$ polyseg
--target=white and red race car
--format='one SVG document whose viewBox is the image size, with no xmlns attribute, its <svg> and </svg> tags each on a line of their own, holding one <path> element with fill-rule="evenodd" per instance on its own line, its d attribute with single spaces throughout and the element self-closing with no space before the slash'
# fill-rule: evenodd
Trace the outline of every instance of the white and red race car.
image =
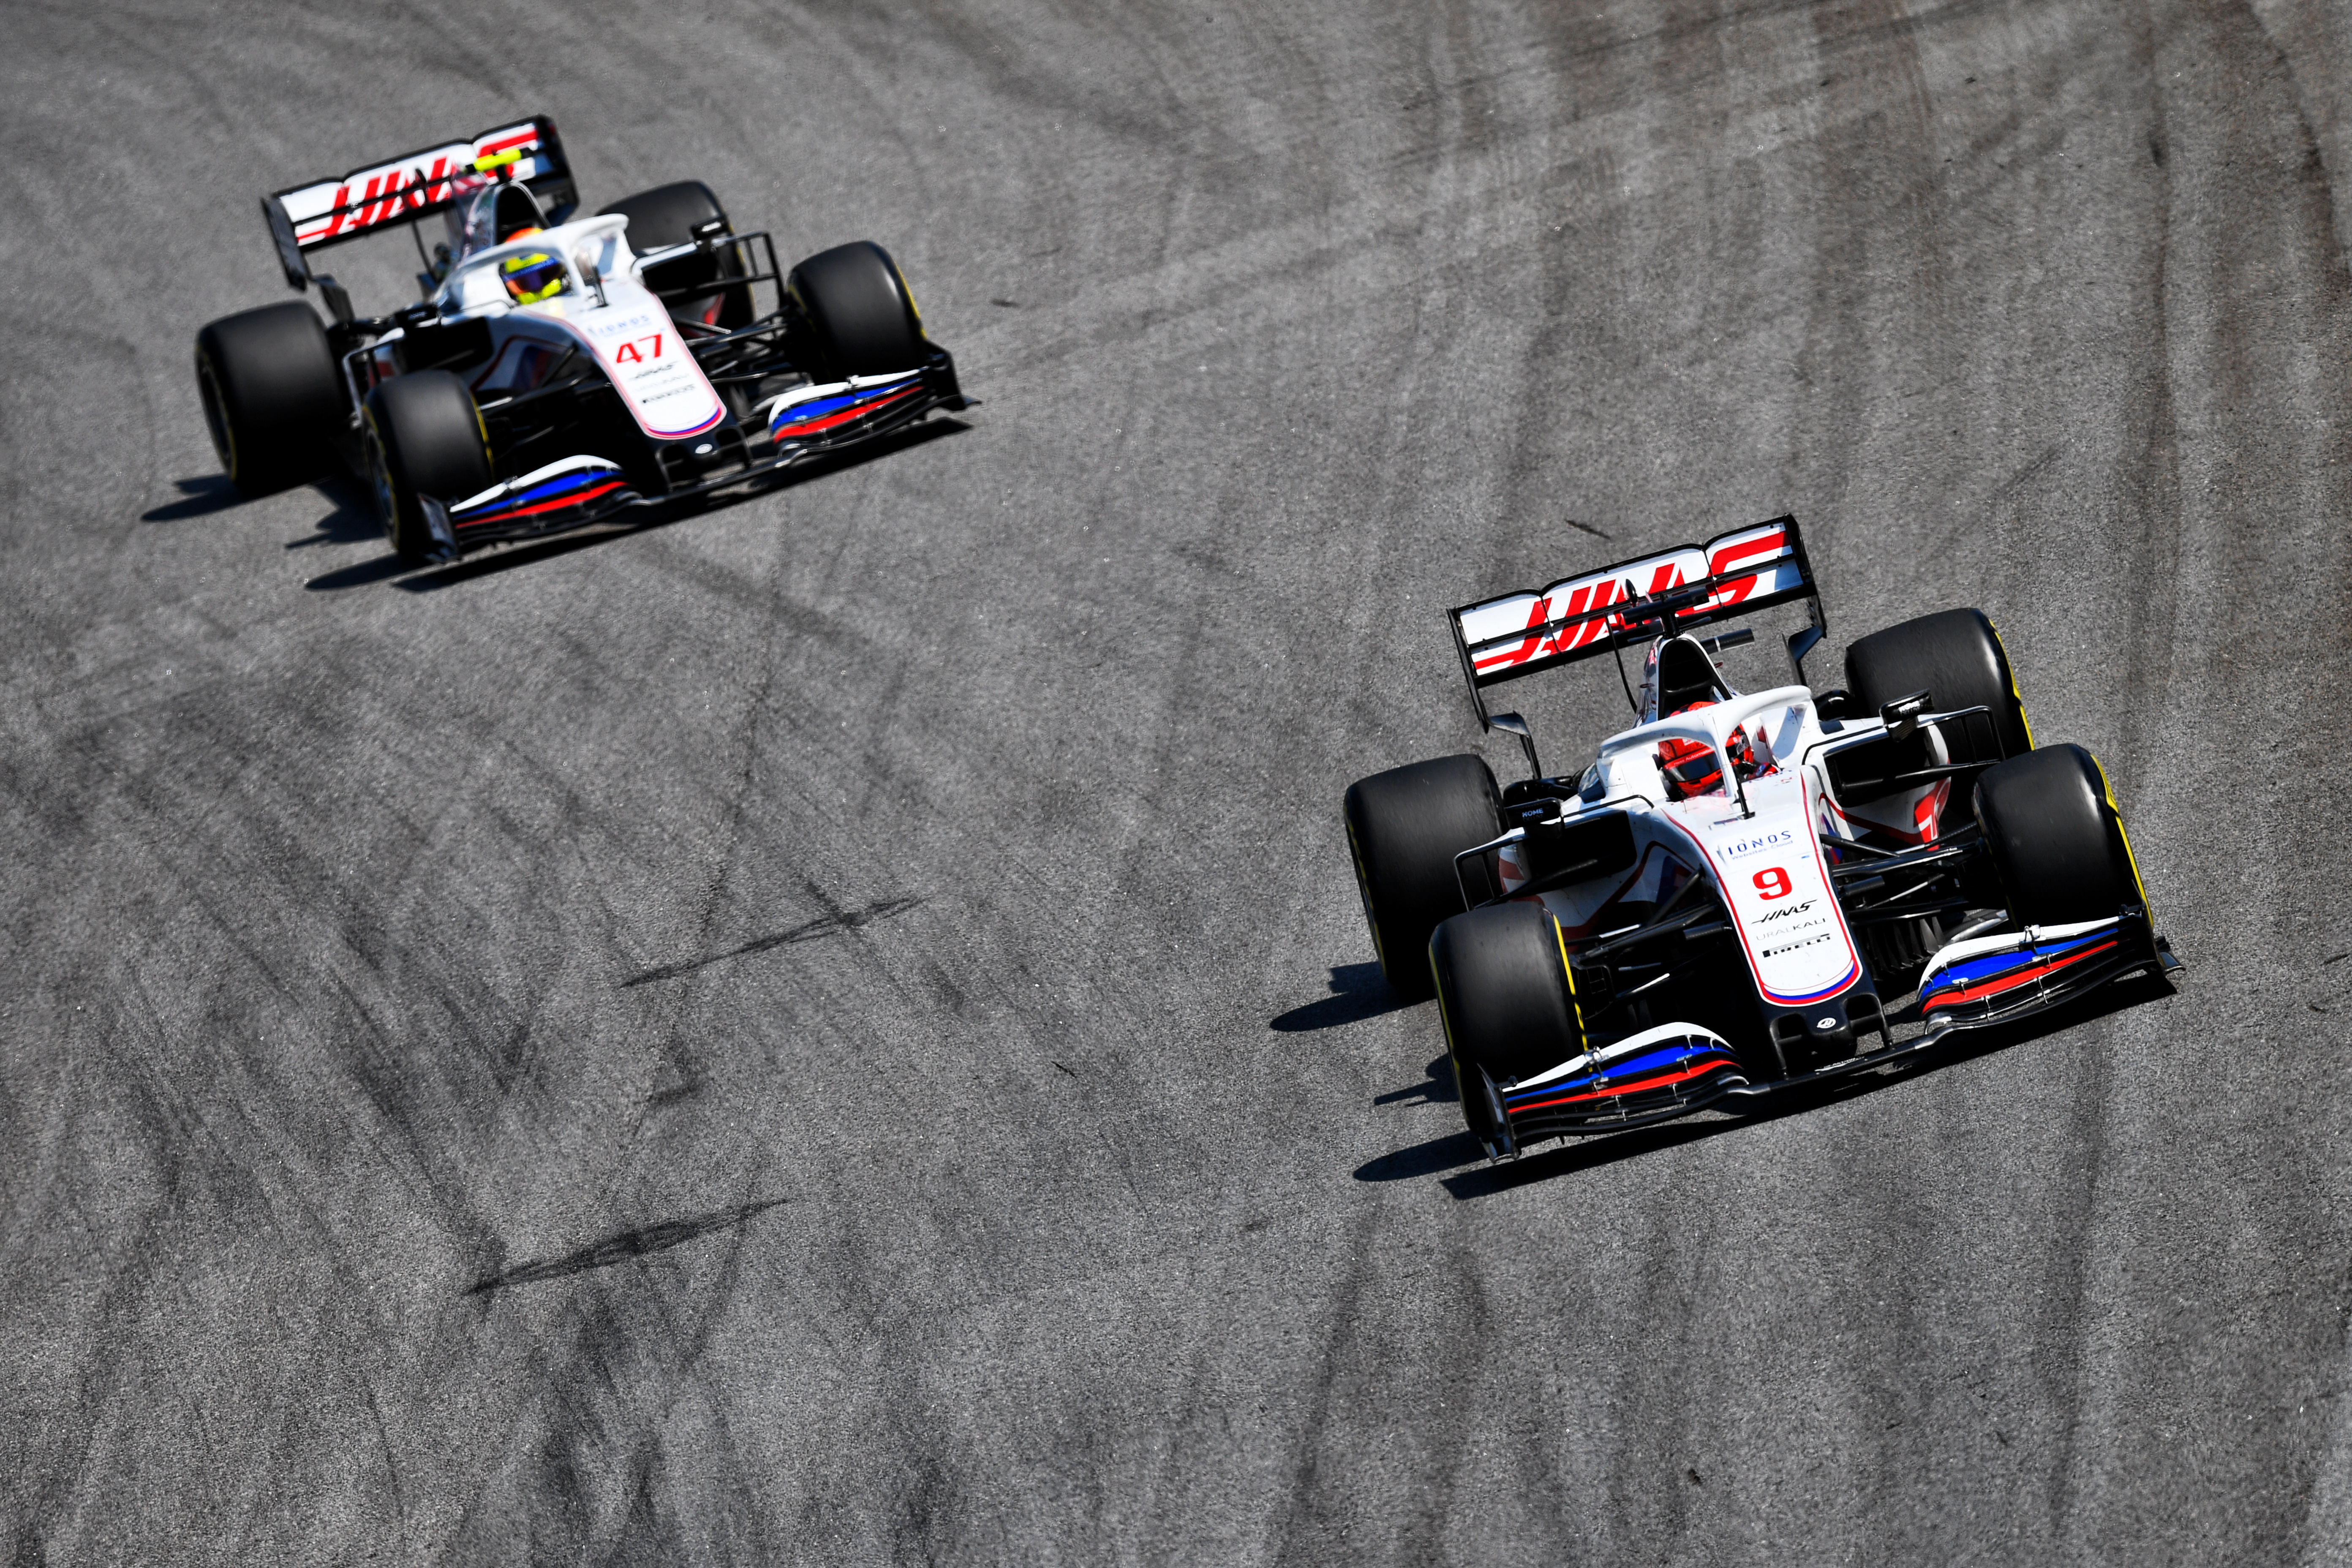
<svg viewBox="0 0 2352 1568">
<path fill-rule="evenodd" d="M 213 439 L 231 479 L 249 496 L 316 477 L 339 459 L 369 482 L 392 543 L 409 561 L 446 561 L 472 547 L 647 516 L 643 508 L 771 478 L 815 457 L 903 431 L 938 410 L 966 408 L 950 355 L 929 341 L 905 279 L 882 247 L 866 240 L 825 250 L 782 274 L 766 233 L 737 233 L 706 184 L 687 181 L 636 195 L 583 217 L 554 123 L 542 116 L 264 197 L 262 205 L 291 286 L 319 286 L 331 320 L 294 300 L 210 322 L 197 336 L 196 379 Z M 385 316 L 360 317 L 335 279 L 310 269 L 318 249 L 404 227 L 417 247 L 423 300 Z M 436 216 L 446 235 L 428 253 L 419 225 Z"/>
<path fill-rule="evenodd" d="M 1454 755 L 1374 774 L 1347 791 L 1345 815 L 1365 912 L 1387 981 L 1406 995 L 1436 994 L 1468 1126 L 1496 1158 L 1548 1137 L 1617 1131 L 1893 1061 L 1960 1029 L 2017 1019 L 2136 972 L 2168 975 L 2180 967 L 2150 923 L 2145 890 L 2105 772 L 2080 746 L 2034 747 L 2003 647 L 1980 611 L 1948 609 L 1869 635 L 1846 651 L 1847 688 L 1815 693 L 1801 664 L 1827 627 L 1796 521 L 1786 517 L 1709 541 L 1454 609 L 1451 627 L 1481 724 L 1518 736 L 1532 775 L 1500 790 L 1479 756 Z M 1485 706 L 1492 686 L 1604 653 L 1615 655 L 1636 723 L 1605 741 L 1580 776 L 1545 777 L 1526 721 Z M 1722 650 L 1755 640 L 1752 628 L 1703 636 L 1711 624 L 1801 602 L 1808 622 L 1787 639 L 1797 683 L 1743 693 L 1725 675 Z M 1624 672 L 1623 649 L 1643 648 L 1639 690 Z"/>
</svg>

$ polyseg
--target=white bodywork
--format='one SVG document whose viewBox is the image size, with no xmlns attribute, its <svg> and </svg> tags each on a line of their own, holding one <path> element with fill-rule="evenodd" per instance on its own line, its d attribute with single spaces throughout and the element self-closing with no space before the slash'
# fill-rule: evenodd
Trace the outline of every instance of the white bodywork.
<svg viewBox="0 0 2352 1568">
<path fill-rule="evenodd" d="M 1821 838 L 1854 837 L 1857 826 L 1917 841 L 1934 837 L 1936 811 L 1948 789 L 1942 784 L 1871 803 L 1866 822 L 1832 802 L 1825 769 L 1829 753 L 1884 733 L 1879 721 L 1844 721 L 1825 731 L 1808 688 L 1790 686 L 1742 696 L 1626 731 L 1603 743 L 1563 822 L 1610 811 L 1626 812 L 1633 834 L 1636 861 L 1627 872 L 1539 895 L 1572 943 L 1636 925 L 1696 875 L 1706 874 L 1719 889 L 1759 991 L 1768 1003 L 1790 1009 L 1835 997 L 1854 985 L 1865 973 L 1822 860 Z M 1659 746 L 1669 742 L 1696 742 L 1714 750 L 1724 789 L 1685 800 L 1672 799 L 1658 763 Z M 1528 879 L 1517 843 L 1504 843 L 1497 856 L 1506 897 Z M 1742 730 L 1763 773 L 1738 784 L 1728 740 Z"/>
<path fill-rule="evenodd" d="M 590 355 L 611 381 L 644 434 L 658 442 L 687 438 L 715 427 L 728 412 L 660 300 L 643 282 L 644 260 L 626 245 L 625 214 L 579 219 L 468 254 L 456 263 L 433 297 L 445 321 L 483 319 L 492 333 L 493 356 L 467 377 L 478 400 L 524 391 L 539 384 L 576 348 Z M 503 262 L 541 254 L 559 258 L 566 274 L 563 292 L 535 304 L 516 304 L 499 276 Z M 379 351 L 400 339 L 396 331 L 377 342 Z"/>
</svg>

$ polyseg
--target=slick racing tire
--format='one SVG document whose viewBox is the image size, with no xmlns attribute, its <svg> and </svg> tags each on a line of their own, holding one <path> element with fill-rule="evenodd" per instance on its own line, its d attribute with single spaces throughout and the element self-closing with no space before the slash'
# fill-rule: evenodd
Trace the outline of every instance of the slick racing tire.
<svg viewBox="0 0 2352 1568">
<path fill-rule="evenodd" d="M 1571 984 L 1556 921 L 1539 902 L 1518 901 L 1482 908 L 1449 919 L 1437 927 L 1429 944 L 1429 964 L 1435 979 L 1441 1017 L 1454 1066 L 1466 1124 L 1484 1140 L 1497 1132 L 1498 1088 L 1559 1065 L 1583 1048 Z"/>
<path fill-rule="evenodd" d="M 2011 917 L 2021 925 L 2048 926 L 2113 918 L 2126 903 L 2146 907 L 2146 895 L 2113 795 L 2104 772 L 2090 752 L 2078 745 L 2063 744 L 2036 750 L 1985 771 L 1976 785 L 1975 806 Z"/>
<path fill-rule="evenodd" d="M 1465 901 L 1453 860 L 1458 853 L 1500 836 L 1499 795 L 1491 771 L 1480 757 L 1461 753 L 1398 768 L 1356 782 L 1345 794 L 1345 818 L 1360 893 L 1382 973 L 1392 990 L 1405 998 L 1426 997 L 1432 990 L 1427 952 L 1432 931 L 1441 921 L 1463 911 Z"/>
<path fill-rule="evenodd" d="M 790 274 L 786 291 L 807 323 L 824 380 L 886 374 L 920 368 L 929 359 L 917 309 L 898 267 L 881 247 L 870 241 L 858 241 L 823 252 L 801 262 Z"/>
<path fill-rule="evenodd" d="M 292 301 L 238 313 L 209 323 L 197 335 L 194 361 L 198 389 L 212 441 L 227 476 L 242 496 L 252 499 L 319 476 L 330 468 L 333 439 L 349 413 L 343 384 L 322 323 L 307 303 Z"/>
<path fill-rule="evenodd" d="M 426 370 L 383 382 L 371 392 L 364 405 L 362 437 L 368 476 L 381 520 L 395 552 L 412 563 L 447 556 L 453 547 L 434 538 L 420 501 L 428 496 L 446 504 L 466 499 L 489 488 L 494 481 L 484 427 L 470 391 L 460 378 L 448 371 Z"/>
<path fill-rule="evenodd" d="M 1848 686 L 1862 716 L 1875 716 L 1886 702 L 1923 690 L 1929 692 L 1932 710 L 1946 711 L 1982 705 L 1990 710 L 1998 754 L 1987 753 L 1969 736 L 1980 727 L 1969 723 L 1943 726 L 1946 746 L 1954 763 L 1985 762 L 2020 756 L 2032 750 L 2031 733 L 2005 651 L 1991 624 L 1981 611 L 1965 607 L 1918 617 L 1866 636 L 1850 647 L 1845 655 Z"/>
<path fill-rule="evenodd" d="M 625 215 L 630 220 L 625 237 L 632 251 L 639 255 L 693 240 L 696 229 L 716 219 L 728 235 L 733 232 L 723 209 L 709 187 L 701 181 L 683 181 L 642 192 L 604 206 L 599 216 Z M 646 286 L 658 291 L 694 289 L 743 275 L 741 258 L 731 247 L 710 256 L 690 257 L 653 267 L 644 277 Z M 730 329 L 748 324 L 752 318 L 751 289 L 745 286 L 665 300 L 673 317 Z"/>
</svg>

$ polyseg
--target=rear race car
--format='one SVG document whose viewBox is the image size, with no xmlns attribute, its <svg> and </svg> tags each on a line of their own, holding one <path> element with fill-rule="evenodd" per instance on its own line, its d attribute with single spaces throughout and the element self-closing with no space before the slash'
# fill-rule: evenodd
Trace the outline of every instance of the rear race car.
<svg viewBox="0 0 2352 1568">
<path fill-rule="evenodd" d="M 1845 687 L 1816 693 L 1802 668 L 1828 625 L 1796 521 L 1786 517 L 1709 541 L 1454 609 L 1450 622 L 1474 708 L 1485 728 L 1517 737 L 1530 774 L 1501 789 L 1479 756 L 1446 756 L 1359 780 L 1344 808 L 1362 903 L 1385 977 L 1400 994 L 1436 996 L 1468 1126 L 1496 1158 L 1543 1138 L 1623 1130 L 1896 1061 L 1950 1035 L 2046 1010 L 2131 973 L 2171 973 L 2180 967 L 2151 924 L 2143 884 L 2106 774 L 2076 745 L 2035 746 L 2000 639 L 1979 610 L 1945 610 L 1873 633 L 1847 649 Z M 1634 720 L 1575 775 L 1546 775 L 1526 720 L 1486 706 L 1493 686 L 1602 655 L 1615 658 Z M 1709 633 L 1723 621 L 1801 604 L 1807 621 L 1786 641 L 1796 683 L 1745 693 L 1725 674 L 1724 650 L 1755 640 L 1751 627 Z M 1638 689 L 1624 659 L 1641 658 Z"/>
<path fill-rule="evenodd" d="M 262 205 L 290 286 L 319 289 L 329 320 L 299 300 L 214 321 L 197 334 L 196 375 L 209 429 L 226 470 L 241 493 L 257 495 L 343 467 L 367 480 L 392 544 L 410 562 L 447 561 L 477 546 L 648 518 L 652 508 L 776 477 L 800 464 L 904 431 L 938 411 L 967 408 L 950 355 L 929 340 L 903 275 L 881 247 L 865 240 L 823 251 L 782 272 L 767 233 L 737 233 L 711 191 L 698 181 L 663 185 L 583 216 L 555 125 L 543 116 L 264 197 Z M 333 278 L 310 269 L 319 250 L 404 227 L 417 248 L 422 300 L 383 316 L 360 316 Z M 442 237 L 428 252 L 422 225 L 437 217 Z"/>
</svg>

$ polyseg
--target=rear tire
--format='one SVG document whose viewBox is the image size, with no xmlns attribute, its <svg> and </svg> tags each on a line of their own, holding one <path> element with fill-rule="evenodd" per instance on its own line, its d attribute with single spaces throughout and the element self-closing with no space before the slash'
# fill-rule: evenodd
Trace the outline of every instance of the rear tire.
<svg viewBox="0 0 2352 1568">
<path fill-rule="evenodd" d="M 461 379 L 448 371 L 428 370 L 383 382 L 369 394 L 364 409 L 362 437 L 369 477 L 382 521 L 394 549 L 405 561 L 419 563 L 447 555 L 452 546 L 435 539 L 420 503 L 425 496 L 446 503 L 462 500 L 489 488 L 494 481 L 485 431 L 471 393 Z"/>
<path fill-rule="evenodd" d="M 631 220 L 625 236 L 631 250 L 639 255 L 695 239 L 695 228 L 716 219 L 729 235 L 733 232 L 721 205 L 708 185 L 700 181 L 683 181 L 643 192 L 605 205 L 598 216 L 625 215 Z M 662 264 L 646 273 L 646 287 L 661 290 L 695 288 L 743 275 L 740 258 L 731 247 L 710 257 L 694 256 Z M 750 323 L 752 314 L 749 285 L 667 302 L 674 319 L 692 320 L 730 330 Z"/>
<path fill-rule="evenodd" d="M 823 252 L 801 262 L 790 274 L 786 290 L 807 322 L 824 380 L 887 374 L 920 368 L 929 359 L 918 312 L 901 273 L 884 249 L 871 241 L 857 241 Z"/>
<path fill-rule="evenodd" d="M 332 464 L 332 442 L 349 415 L 343 383 L 322 323 L 307 303 L 292 301 L 247 311 L 208 323 L 196 335 L 195 371 L 209 432 L 224 469 L 241 495 L 251 499 L 318 477 Z"/>
<path fill-rule="evenodd" d="M 1484 1140 L 1497 1132 L 1494 1100 L 1478 1077 L 1481 1068 L 1496 1088 L 1558 1066 L 1582 1049 L 1582 1037 L 1557 923 L 1539 902 L 1522 901 L 1482 908 L 1447 920 L 1436 928 L 1429 944 L 1429 963 L 1435 978 L 1440 1011 L 1460 1090 L 1465 1123 Z"/>
<path fill-rule="evenodd" d="M 2050 926 L 2113 918 L 2125 904 L 2146 906 L 2146 896 L 2107 779 L 2094 756 L 2079 745 L 2065 744 L 2037 750 L 1987 770 L 1976 785 L 1975 807 L 2012 918 L 2021 925 Z"/>
<path fill-rule="evenodd" d="M 1970 743 L 1967 725 L 1943 726 L 1945 743 L 1954 763 L 2021 756 L 2032 750 L 2032 739 L 2012 672 L 1994 627 L 1981 611 L 1966 607 L 1917 617 L 1863 637 L 1848 648 L 1845 658 L 1849 689 L 1864 716 L 1874 717 L 1886 702 L 1927 689 L 1934 710 L 1944 711 L 1982 705 L 1990 710 L 1998 756 Z"/>
<path fill-rule="evenodd" d="M 1432 992 L 1428 954 L 1431 934 L 1440 921 L 1464 911 L 1465 903 L 1454 863 L 1455 854 L 1500 836 L 1499 795 L 1490 768 L 1476 755 L 1458 754 L 1397 768 L 1357 782 L 1346 793 L 1344 813 L 1360 892 L 1382 974 L 1398 995 L 1423 998 Z"/>
</svg>

